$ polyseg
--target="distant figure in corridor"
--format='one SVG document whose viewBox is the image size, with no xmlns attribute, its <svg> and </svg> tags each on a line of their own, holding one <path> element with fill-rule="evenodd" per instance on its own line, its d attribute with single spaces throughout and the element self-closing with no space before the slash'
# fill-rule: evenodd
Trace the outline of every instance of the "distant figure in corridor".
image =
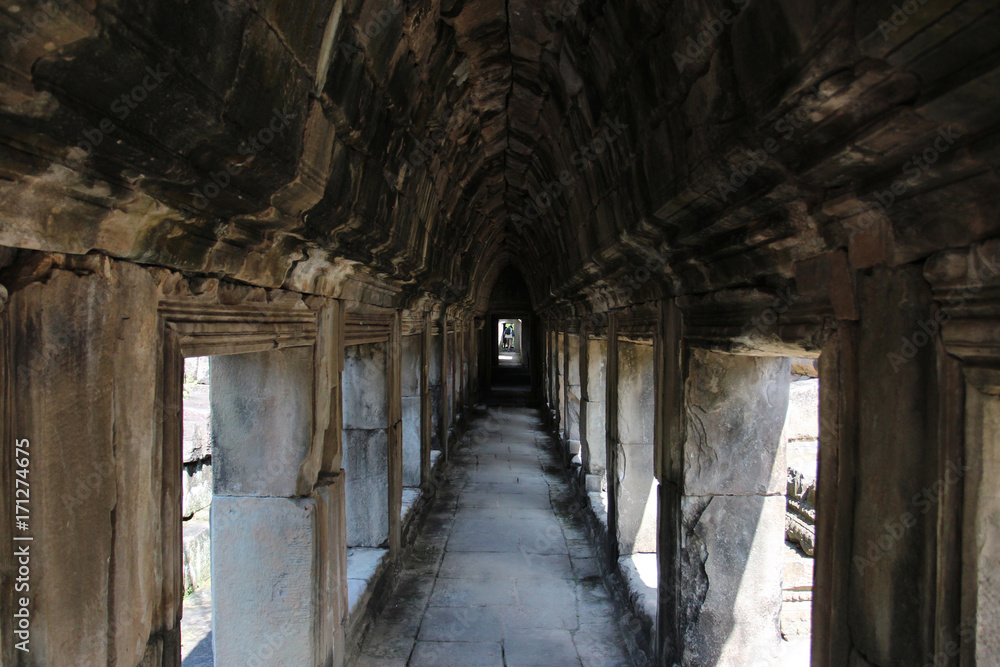
<svg viewBox="0 0 1000 667">
<path fill-rule="evenodd" d="M 503 350 L 511 350 L 513 345 L 514 333 L 514 329 L 512 324 L 505 324 L 503 332 Z"/>
</svg>

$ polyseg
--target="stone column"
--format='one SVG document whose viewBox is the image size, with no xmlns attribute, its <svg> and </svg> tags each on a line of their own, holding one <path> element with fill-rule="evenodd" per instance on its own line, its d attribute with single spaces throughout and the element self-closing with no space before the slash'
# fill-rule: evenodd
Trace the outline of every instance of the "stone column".
<svg viewBox="0 0 1000 667">
<path fill-rule="evenodd" d="M 388 373 L 385 343 L 371 343 L 345 347 L 345 369 L 343 375 L 343 434 L 347 531 L 347 546 L 352 547 L 384 547 L 389 539 L 389 408 L 386 381 Z"/>
<path fill-rule="evenodd" d="M 433 338 L 432 334 L 430 313 L 424 315 L 423 331 L 420 337 L 421 352 L 420 358 L 420 485 L 425 487 L 430 484 L 431 476 L 430 453 L 432 449 L 433 435 L 433 406 L 430 377 Z"/>
<path fill-rule="evenodd" d="M 607 516 L 609 542 L 606 549 L 609 570 L 614 571 L 618 566 L 618 541 L 616 537 L 618 533 L 617 509 L 618 499 L 618 469 L 616 451 L 618 440 L 618 399 L 619 385 L 618 376 L 619 366 L 618 359 L 617 316 L 612 312 L 608 317 L 605 398 L 606 419 L 605 428 L 608 511 Z"/>
<path fill-rule="evenodd" d="M 567 402 L 566 389 L 566 368 L 565 337 L 564 332 L 561 331 L 556 334 L 556 348 L 558 405 L 559 419 L 559 435 L 564 444 L 566 440 L 566 430 L 567 426 L 566 409 Z"/>
<path fill-rule="evenodd" d="M 580 338 L 578 333 L 567 331 L 565 336 L 566 354 L 566 387 L 567 407 L 566 440 L 568 451 L 568 459 L 572 460 L 579 455 L 581 450 L 580 415 L 581 388 L 580 365 Z"/>
<path fill-rule="evenodd" d="M 335 475 L 329 475 L 315 488 L 312 498 L 316 504 L 317 527 L 316 540 L 319 556 L 316 562 L 316 591 L 319 612 L 316 619 L 319 648 L 319 663 L 339 667 L 344 663 L 345 655 L 344 622 L 348 609 L 347 569 L 345 539 L 346 534 L 345 493 L 345 476 L 342 472 Z"/>
<path fill-rule="evenodd" d="M 618 341 L 617 362 L 617 433 L 615 471 L 617 483 L 615 491 L 617 520 L 617 538 L 620 557 L 637 553 L 656 553 L 656 515 L 657 507 L 654 470 L 654 389 L 653 344 Z"/>
<path fill-rule="evenodd" d="M 557 431 L 561 430 L 561 410 L 562 402 L 561 398 L 559 360 L 559 333 L 554 330 L 550 332 L 549 341 L 549 363 L 551 378 L 551 404 L 550 411 L 553 417 Z"/>
<path fill-rule="evenodd" d="M 449 456 L 449 443 L 448 439 L 452 416 L 451 405 L 451 383 L 449 369 L 450 365 L 449 360 L 451 353 L 448 331 L 448 318 L 446 314 L 442 313 L 440 322 L 441 352 L 440 360 L 441 364 L 441 405 L 440 438 L 441 455 L 446 461 Z"/>
<path fill-rule="evenodd" d="M 387 432 L 388 460 L 389 547 L 393 558 L 397 557 L 401 544 L 401 522 L 403 474 L 402 394 L 402 326 L 401 311 L 397 310 L 394 315 L 388 344 L 387 375 L 385 380 L 388 424 Z"/>
<path fill-rule="evenodd" d="M 161 571 L 162 461 L 159 432 L 161 413 L 169 414 L 180 429 L 180 400 L 158 407 L 157 374 L 163 357 L 157 343 L 157 282 L 139 266 L 103 263 L 100 269 L 78 274 L 68 270 L 54 270 L 46 280 L 11 289 L 6 310 L 0 314 L 1 361 L 0 450 L 4 455 L 0 466 L 3 554 L 0 558 L 0 628 L 0 664 L 16 664 L 13 629 L 15 569 L 12 532 L 32 535 L 30 587 L 31 641 L 30 665 L 139 664 L 147 650 L 166 655 L 167 665 L 179 664 L 179 571 L 168 573 Z M 13 531 L 14 441 L 28 440 L 30 494 L 28 531 Z M 176 522 L 180 528 L 180 448 L 177 444 L 175 477 Z M 178 371 L 178 398 L 182 380 Z"/>
<path fill-rule="evenodd" d="M 429 345 L 428 376 L 431 418 L 431 449 L 443 452 L 444 420 L 444 411 L 445 407 L 443 381 L 443 370 L 444 338 L 439 329 L 436 335 L 430 330 L 428 335 L 431 339 Z"/>
<path fill-rule="evenodd" d="M 660 536 L 677 555 L 679 566 L 675 581 L 676 656 L 664 656 L 687 665 L 743 665 L 770 664 L 780 647 L 781 569 L 775 565 L 784 543 L 786 466 L 780 437 L 787 411 L 791 366 L 786 358 L 739 356 L 695 349 L 690 354 L 685 395 L 686 427 L 680 460 L 680 493 L 676 510 L 680 534 L 670 531 Z M 664 499 L 668 511 L 673 500 Z"/>
<path fill-rule="evenodd" d="M 403 430 L 402 444 L 403 450 L 403 487 L 420 487 L 422 474 L 422 423 L 421 416 L 423 404 L 423 388 L 426 384 L 422 371 L 424 335 L 419 334 L 402 337 L 402 395 L 401 402 Z"/>
<path fill-rule="evenodd" d="M 297 664 L 312 663 L 316 649 L 313 640 L 317 620 L 314 575 L 320 550 L 316 542 L 318 517 L 315 498 L 296 497 L 296 482 L 312 436 L 312 351 L 307 347 L 267 352 L 214 357 L 211 367 L 214 496 L 211 511 L 212 564 L 213 650 L 217 664 L 241 664 L 266 663 L 277 655 Z"/>
<path fill-rule="evenodd" d="M 600 491 L 607 464 L 607 457 L 605 443 L 606 368 L 607 342 L 584 335 L 581 339 L 580 367 L 581 371 L 581 411 L 580 420 L 581 446 L 584 470 L 587 475 L 586 481 L 587 491 Z"/>
<path fill-rule="evenodd" d="M 465 346 L 465 323 L 461 321 L 457 321 L 455 327 L 454 339 L 455 343 L 455 352 L 453 369 L 455 388 L 455 394 L 454 411 L 456 419 L 460 418 L 465 409 L 465 400 L 466 380 L 464 370 L 466 349 Z"/>
</svg>

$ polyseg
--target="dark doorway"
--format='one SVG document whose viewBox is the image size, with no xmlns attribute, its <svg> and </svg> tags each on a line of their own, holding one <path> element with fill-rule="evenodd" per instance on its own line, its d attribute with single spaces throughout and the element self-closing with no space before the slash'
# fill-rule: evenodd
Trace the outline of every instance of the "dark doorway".
<svg viewBox="0 0 1000 667">
<path fill-rule="evenodd" d="M 485 339 L 483 347 L 485 357 L 483 387 L 488 388 L 489 398 L 506 403 L 526 404 L 536 397 L 540 378 L 536 378 L 541 365 L 535 357 L 540 347 L 535 340 L 540 329 L 533 312 L 533 306 L 527 285 L 521 273 L 514 267 L 509 265 L 500 272 L 491 292 L 486 324 L 483 330 Z"/>
</svg>

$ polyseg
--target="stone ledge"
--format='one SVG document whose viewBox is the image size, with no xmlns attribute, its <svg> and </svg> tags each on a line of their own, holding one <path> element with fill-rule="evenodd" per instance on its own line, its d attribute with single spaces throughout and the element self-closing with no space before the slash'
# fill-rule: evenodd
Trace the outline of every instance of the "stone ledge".
<svg viewBox="0 0 1000 667">
<path fill-rule="evenodd" d="M 627 589 L 626 594 L 634 612 L 639 616 L 644 624 L 648 623 L 651 627 L 655 627 L 657 612 L 658 582 L 657 553 L 637 553 L 632 555 L 622 556 L 618 560 L 618 566 Z"/>
<path fill-rule="evenodd" d="M 372 588 L 388 561 L 389 549 L 356 547 L 347 549 L 348 615 L 349 623 L 360 601 L 370 598 Z"/>
<path fill-rule="evenodd" d="M 401 507 L 400 516 L 403 526 L 408 522 L 415 507 L 421 496 L 421 492 L 420 488 L 414 487 L 404 487 L 402 491 Z"/>
</svg>

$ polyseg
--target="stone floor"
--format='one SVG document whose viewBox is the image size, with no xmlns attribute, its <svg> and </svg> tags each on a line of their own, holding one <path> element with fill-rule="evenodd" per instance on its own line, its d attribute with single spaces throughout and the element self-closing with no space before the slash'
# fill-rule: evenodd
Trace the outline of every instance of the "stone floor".
<svg viewBox="0 0 1000 667">
<path fill-rule="evenodd" d="M 213 667 L 213 661 L 211 626 L 211 586 L 209 582 L 186 596 L 183 602 L 183 615 L 181 625 L 181 650 L 183 667 Z"/>
<path fill-rule="evenodd" d="M 574 500 L 545 441 L 538 411 L 525 408 L 495 408 L 481 412 L 452 458 L 453 465 L 418 538 L 405 562 L 392 600 L 370 630 L 355 667 L 422 666 L 598 666 L 631 665 L 617 623 L 613 604 L 599 577 L 596 562 L 580 522 Z"/>
</svg>

